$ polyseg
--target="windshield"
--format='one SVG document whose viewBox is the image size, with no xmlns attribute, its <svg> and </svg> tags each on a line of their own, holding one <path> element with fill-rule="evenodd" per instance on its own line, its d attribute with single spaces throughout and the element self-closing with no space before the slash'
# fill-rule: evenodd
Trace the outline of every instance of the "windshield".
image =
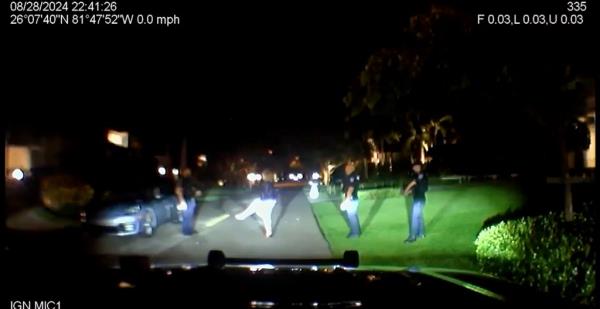
<svg viewBox="0 0 600 309">
<path fill-rule="evenodd" d="M 592 246 L 595 211 L 591 188 L 595 186 L 595 94 L 596 82 L 590 1 L 566 1 L 555 4 L 468 4 L 456 1 L 424 1 L 397 9 L 373 7 L 350 12 L 298 10 L 299 16 L 233 13 L 222 9 L 192 9 L 184 4 L 127 4 L 114 0 L 102 14 L 54 13 L 54 23 L 35 20 L 11 3 L 7 79 L 5 148 L 6 228 L 9 234 L 63 232 L 77 235 L 71 248 L 99 257 L 148 256 L 155 266 L 206 265 L 209 251 L 218 249 L 231 258 L 313 259 L 342 257 L 346 250 L 357 250 L 361 267 L 432 267 L 474 271 L 494 275 L 527 286 L 575 286 L 576 296 L 585 299 L 596 271 Z M 548 282 L 531 275 L 548 274 Z"/>
</svg>

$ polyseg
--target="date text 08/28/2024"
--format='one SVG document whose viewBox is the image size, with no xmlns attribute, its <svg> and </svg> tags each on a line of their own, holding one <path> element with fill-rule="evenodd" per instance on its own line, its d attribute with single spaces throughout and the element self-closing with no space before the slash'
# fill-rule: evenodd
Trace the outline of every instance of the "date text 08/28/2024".
<svg viewBox="0 0 600 309">
<path fill-rule="evenodd" d="M 80 1 L 70 1 L 72 2 L 64 1 L 11 1 L 9 6 L 11 12 L 67 12 L 72 13 L 79 12 L 77 13 L 92 12 L 116 12 L 118 8 L 116 1 L 92 1 L 88 2 Z"/>
<path fill-rule="evenodd" d="M 121 14 L 117 13 L 118 7 L 116 1 L 93 1 L 89 2 L 77 1 L 10 1 L 10 24 L 13 25 L 126 25 L 153 25 L 166 26 L 177 25 L 181 24 L 180 17 L 175 14 L 164 16 L 156 16 L 150 13 L 140 14 L 132 14 L 129 12 L 125 14 Z"/>
</svg>

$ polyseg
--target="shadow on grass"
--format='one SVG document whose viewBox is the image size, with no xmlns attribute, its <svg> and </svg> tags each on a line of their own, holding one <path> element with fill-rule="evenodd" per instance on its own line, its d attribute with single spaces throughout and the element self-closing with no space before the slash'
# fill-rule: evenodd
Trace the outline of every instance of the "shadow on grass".
<svg viewBox="0 0 600 309">
<path fill-rule="evenodd" d="M 362 228 L 364 233 L 370 226 L 374 218 L 380 210 L 384 201 L 385 201 L 385 198 L 379 198 L 375 200 L 364 223 Z"/>
<path fill-rule="evenodd" d="M 405 206 L 407 215 L 407 219 L 409 235 L 412 226 L 412 222 L 411 218 L 412 214 L 412 199 L 410 196 L 406 195 L 404 195 Z"/>
<path fill-rule="evenodd" d="M 446 202 L 434 216 L 429 222 L 426 226 L 427 229 L 430 230 L 434 229 L 436 225 L 440 222 L 446 213 L 448 213 L 449 209 L 453 207 L 456 203 L 456 201 L 460 198 L 465 194 L 466 190 L 456 190 L 454 194 Z M 426 206 L 424 207 L 427 207 L 427 203 Z"/>
</svg>

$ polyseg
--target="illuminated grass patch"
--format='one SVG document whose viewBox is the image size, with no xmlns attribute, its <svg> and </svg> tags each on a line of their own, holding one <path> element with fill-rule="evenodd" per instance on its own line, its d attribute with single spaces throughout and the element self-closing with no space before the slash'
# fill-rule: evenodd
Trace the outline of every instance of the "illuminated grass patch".
<svg viewBox="0 0 600 309">
<path fill-rule="evenodd" d="M 363 232 L 359 239 L 347 239 L 348 227 L 335 202 L 321 202 L 313 204 L 313 209 L 322 230 L 335 256 L 341 256 L 345 250 L 354 249 L 359 250 L 361 265 L 379 265 L 448 267 L 473 270 L 477 269 L 474 240 L 486 219 L 520 206 L 522 202 L 521 196 L 513 186 L 502 184 L 473 184 L 448 186 L 443 189 L 430 191 L 427 195 L 428 201 L 424 211 L 426 238 L 411 244 L 403 244 L 408 235 L 408 210 L 409 200 L 399 195 L 399 188 L 390 189 L 365 190 L 360 192 L 359 216 Z"/>
</svg>

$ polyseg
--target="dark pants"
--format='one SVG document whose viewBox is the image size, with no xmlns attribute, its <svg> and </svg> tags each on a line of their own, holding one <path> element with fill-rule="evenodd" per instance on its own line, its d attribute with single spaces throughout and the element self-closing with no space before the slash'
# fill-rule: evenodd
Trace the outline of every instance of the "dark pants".
<svg viewBox="0 0 600 309">
<path fill-rule="evenodd" d="M 191 199 L 186 199 L 187 207 L 183 214 L 182 229 L 182 233 L 185 235 L 189 235 L 193 234 L 194 230 L 194 223 L 195 219 L 194 214 L 195 214 L 196 202 L 194 198 L 189 198 Z"/>
</svg>

